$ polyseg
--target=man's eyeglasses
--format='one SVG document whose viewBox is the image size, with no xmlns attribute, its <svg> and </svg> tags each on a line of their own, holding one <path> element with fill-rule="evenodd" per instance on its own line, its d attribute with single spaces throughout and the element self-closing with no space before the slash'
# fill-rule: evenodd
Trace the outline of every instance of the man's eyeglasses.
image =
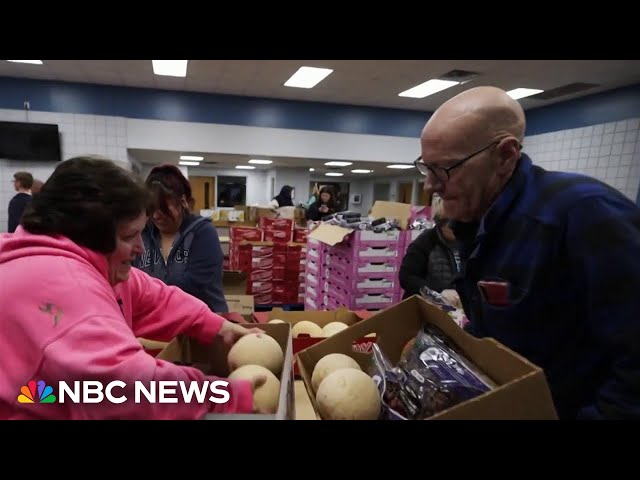
<svg viewBox="0 0 640 480">
<path fill-rule="evenodd" d="M 417 168 L 422 175 L 426 176 L 430 173 L 441 182 L 449 181 L 450 171 L 462 165 L 467 161 L 491 147 L 499 143 L 502 140 L 496 140 L 485 146 L 479 150 L 464 158 L 455 162 L 454 164 L 448 167 L 433 166 L 429 166 L 422 162 L 422 156 L 418 157 L 414 162 L 415 167 Z"/>
</svg>

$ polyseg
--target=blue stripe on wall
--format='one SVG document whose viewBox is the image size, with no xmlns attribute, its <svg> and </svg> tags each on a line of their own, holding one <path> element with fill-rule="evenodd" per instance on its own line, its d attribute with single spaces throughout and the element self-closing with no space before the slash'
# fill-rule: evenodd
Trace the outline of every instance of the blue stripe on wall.
<svg viewBox="0 0 640 480">
<path fill-rule="evenodd" d="M 527 110 L 527 135 L 532 135 L 587 126 L 632 118 L 640 117 L 640 84 L 635 86 L 620 88 L 543 107 Z"/>
<path fill-rule="evenodd" d="M 29 99 L 32 110 L 42 111 L 119 116 L 131 118 L 209 123 L 364 134 L 388 135 L 417 138 L 429 114 L 423 112 L 294 101 L 211 94 L 85 84 L 10 78 L 0 78 L 0 108 L 23 110 L 23 102 Z"/>
<path fill-rule="evenodd" d="M 386 135 L 417 138 L 431 113 L 425 112 L 296 101 L 124 87 L 0 77 L 0 108 L 23 110 L 23 102 L 29 99 L 32 110 L 71 113 L 120 116 L 129 118 L 211 123 L 361 134 Z M 527 135 L 532 135 L 620 120 L 640 116 L 640 85 L 635 85 L 527 111 Z"/>
</svg>

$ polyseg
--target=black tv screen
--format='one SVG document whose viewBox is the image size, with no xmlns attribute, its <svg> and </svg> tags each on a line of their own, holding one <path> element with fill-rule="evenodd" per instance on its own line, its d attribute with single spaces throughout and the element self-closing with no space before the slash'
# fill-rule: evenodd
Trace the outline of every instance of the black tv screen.
<svg viewBox="0 0 640 480">
<path fill-rule="evenodd" d="M 20 160 L 29 161 L 49 161 L 54 162 L 61 161 L 61 150 L 59 130 L 58 125 L 21 122 L 14 122 L 0 121 L 0 159 Z"/>
</svg>

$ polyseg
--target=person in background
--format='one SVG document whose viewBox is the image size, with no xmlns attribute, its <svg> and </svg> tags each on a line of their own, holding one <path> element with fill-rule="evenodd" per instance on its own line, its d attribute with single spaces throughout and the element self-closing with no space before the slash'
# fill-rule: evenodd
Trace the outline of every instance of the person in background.
<svg viewBox="0 0 640 480">
<path fill-rule="evenodd" d="M 25 209 L 32 199 L 31 189 L 33 184 L 33 178 L 32 173 L 21 171 L 14 173 L 13 178 L 14 188 L 17 193 L 9 202 L 8 211 L 8 233 L 14 233 L 19 224 Z"/>
<path fill-rule="evenodd" d="M 271 200 L 268 205 L 269 205 L 276 209 L 278 208 L 294 206 L 293 201 L 292 194 L 294 190 L 292 186 L 286 185 L 281 188 L 280 193 Z"/>
<path fill-rule="evenodd" d="M 201 300 L 214 312 L 227 314 L 228 308 L 223 290 L 222 281 L 224 265 L 224 257 L 217 231 L 209 218 L 201 217 L 190 212 L 189 205 L 192 198 L 191 186 L 179 169 L 173 165 L 160 165 L 152 169 L 145 182 L 151 194 L 152 199 L 149 211 L 149 220 L 142 233 L 144 250 L 133 265 L 169 285 L 174 285 Z"/>
<path fill-rule="evenodd" d="M 204 302 L 131 266 L 132 260 L 144 250 L 141 233 L 146 223 L 147 188 L 110 160 L 81 157 L 61 162 L 24 214 L 22 223 L 13 234 L 0 235 L 0 301 L 3 311 L 0 321 L 0 349 L 4 357 L 0 365 L 0 419 L 200 419 L 209 412 L 254 412 L 253 389 L 266 379 L 256 377 L 249 381 L 229 381 L 230 398 L 226 404 L 190 402 L 164 403 L 135 402 L 135 382 L 140 381 L 148 388 L 156 381 L 204 382 L 218 380 L 194 368 L 178 365 L 147 355 L 137 340 L 137 336 L 171 338 L 183 334 L 206 344 L 223 341 L 230 345 L 248 333 L 259 332 L 230 322 L 211 312 Z M 57 387 L 59 381 L 72 382 L 91 379 L 105 386 L 114 381 L 124 382 L 125 386 L 114 390 L 116 396 L 125 396 L 127 400 L 121 403 L 108 402 L 90 403 L 56 402 L 42 406 L 36 398 L 28 404 L 26 383 L 38 381 L 38 396 L 44 385 Z"/>
<path fill-rule="evenodd" d="M 462 307 L 459 297 L 455 289 L 454 279 L 461 271 L 461 262 L 459 253 L 456 246 L 454 234 L 448 224 L 448 219 L 444 216 L 442 202 L 433 207 L 432 216 L 436 226 L 424 231 L 410 244 L 402 261 L 399 273 L 399 280 L 404 292 L 403 299 L 420 293 L 423 286 L 442 294 L 449 303 L 458 308 Z"/>
<path fill-rule="evenodd" d="M 640 419 L 640 253 L 640 208 L 618 191 L 595 179 L 579 174 L 546 171 L 521 151 L 525 128 L 525 114 L 520 104 L 504 91 L 493 87 L 478 87 L 467 90 L 447 101 L 430 117 L 421 134 L 421 156 L 414 164 L 426 177 L 425 188 L 443 198 L 444 214 L 452 220 L 453 231 L 460 247 L 464 274 L 455 283 L 469 321 L 468 332 L 479 337 L 492 337 L 544 369 L 558 415 L 562 419 Z"/>
<path fill-rule="evenodd" d="M 336 212 L 334 197 L 330 188 L 326 187 L 322 187 L 320 190 L 319 199 L 311 205 L 307 211 L 307 220 L 315 221 L 319 221 L 324 217 L 332 214 Z"/>
</svg>

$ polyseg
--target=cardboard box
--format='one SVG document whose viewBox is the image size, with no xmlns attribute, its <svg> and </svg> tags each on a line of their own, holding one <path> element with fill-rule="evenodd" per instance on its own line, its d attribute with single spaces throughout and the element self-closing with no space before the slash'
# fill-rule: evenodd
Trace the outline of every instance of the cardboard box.
<svg viewBox="0 0 640 480">
<path fill-rule="evenodd" d="M 229 312 L 238 313 L 244 317 L 253 315 L 254 310 L 254 297 L 251 295 L 246 295 L 247 283 L 247 274 L 240 271 L 229 271 L 225 270 L 223 273 L 223 289 Z"/>
<path fill-rule="evenodd" d="M 394 365 L 398 362 L 403 348 L 410 339 L 414 338 L 424 323 L 430 323 L 441 329 L 464 353 L 466 357 L 499 386 L 495 389 L 442 411 L 428 419 L 505 420 L 541 420 L 558 419 L 548 385 L 542 369 L 533 364 L 495 340 L 490 338 L 478 339 L 466 333 L 445 313 L 418 296 L 412 297 L 367 319 L 362 321 L 322 342 L 297 353 L 296 358 L 299 371 L 318 417 L 320 419 L 311 382 L 313 370 L 317 362 L 326 355 L 332 353 L 344 353 L 354 358 L 365 371 L 369 372 L 371 355 L 353 351 L 352 344 L 354 340 L 372 332 L 376 332 L 376 342 Z"/>
<path fill-rule="evenodd" d="M 284 311 L 279 308 L 273 308 L 270 312 L 258 313 L 254 313 L 254 321 L 264 324 L 269 321 L 275 319 L 280 319 L 292 325 L 292 326 L 301 321 L 305 320 L 318 324 L 321 328 L 329 323 L 334 322 L 341 322 L 351 326 L 359 322 L 364 318 L 368 318 L 370 312 L 355 312 L 343 308 L 330 311 Z M 327 337 L 313 337 L 305 336 L 292 339 L 294 356 L 299 351 L 323 341 Z M 355 339 L 353 343 L 355 351 L 365 351 L 370 350 L 374 339 L 370 337 L 366 338 L 363 334 L 362 338 Z M 294 361 L 294 374 L 298 376 L 298 372 L 295 360 Z"/>
<path fill-rule="evenodd" d="M 284 354 L 283 368 L 280 377 L 280 393 L 278 411 L 274 414 L 208 414 L 202 419 L 207 420 L 236 420 L 240 419 L 261 420 L 295 420 L 295 407 L 294 380 L 292 366 L 293 358 L 291 328 L 289 324 L 271 324 L 265 325 L 241 324 L 247 328 L 260 328 L 276 340 L 283 350 Z M 225 378 L 230 374 L 227 362 L 229 348 L 223 341 L 216 341 L 209 345 L 202 344 L 191 338 L 182 336 L 173 340 L 156 358 L 174 362 L 182 362 L 203 364 L 207 366 L 207 373 Z"/>
<path fill-rule="evenodd" d="M 394 202 L 376 201 L 371 210 L 370 217 L 375 219 L 380 218 L 384 218 L 388 220 L 395 219 L 399 222 L 402 230 L 407 230 L 409 223 L 409 219 L 411 215 L 411 205 Z M 308 239 L 316 240 L 330 246 L 335 246 L 356 230 L 325 224 L 321 224 L 308 235 Z"/>
</svg>

